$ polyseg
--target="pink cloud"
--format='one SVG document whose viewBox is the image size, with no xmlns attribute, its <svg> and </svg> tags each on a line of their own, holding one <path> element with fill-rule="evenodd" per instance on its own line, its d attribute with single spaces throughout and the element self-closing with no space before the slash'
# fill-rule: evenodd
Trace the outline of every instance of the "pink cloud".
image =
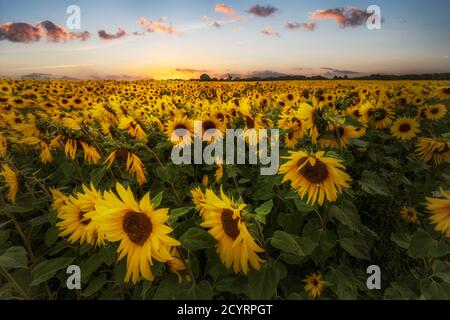
<svg viewBox="0 0 450 320">
<path fill-rule="evenodd" d="M 366 11 L 353 7 L 349 7 L 345 8 L 323 9 L 316 10 L 310 13 L 310 20 L 322 20 L 326 19 L 333 20 L 342 28 L 349 27 L 355 27 L 366 24 L 367 19 L 371 16 Z"/>
<path fill-rule="evenodd" d="M 223 3 L 219 3 L 221 4 L 216 4 L 215 8 L 215 12 L 224 14 L 228 15 L 231 20 L 239 20 L 243 18 L 244 17 L 239 16 L 231 7 Z"/>
<path fill-rule="evenodd" d="M 127 35 L 127 34 L 124 29 L 120 28 L 118 28 L 118 30 L 116 34 L 110 34 L 103 30 L 98 31 L 98 34 L 101 39 L 106 40 L 112 40 L 119 39 Z"/>
<path fill-rule="evenodd" d="M 260 32 L 263 34 L 269 36 L 279 36 L 279 34 L 276 30 L 276 29 L 272 27 L 268 27 L 264 29 Z"/>
<path fill-rule="evenodd" d="M 305 22 L 301 23 L 297 22 L 287 22 L 286 24 L 286 28 L 291 30 L 302 29 L 309 31 L 314 31 L 316 27 L 316 23 L 312 22 Z"/>
<path fill-rule="evenodd" d="M 90 37 L 90 33 L 86 31 L 81 33 L 76 33 L 68 31 L 63 27 L 46 19 L 35 26 L 28 23 L 7 22 L 1 25 L 0 26 L 0 40 L 7 40 L 13 42 L 27 43 L 40 41 L 41 38 L 45 38 L 51 42 L 62 42 L 79 39 L 80 40 L 85 41 Z"/>
<path fill-rule="evenodd" d="M 153 22 L 143 17 L 139 20 L 140 25 L 144 28 L 149 32 L 153 33 L 154 32 L 159 32 L 168 34 L 172 35 L 176 35 L 177 31 L 170 25 L 168 25 L 164 22 L 165 18 L 160 18 L 157 22 Z"/>
</svg>

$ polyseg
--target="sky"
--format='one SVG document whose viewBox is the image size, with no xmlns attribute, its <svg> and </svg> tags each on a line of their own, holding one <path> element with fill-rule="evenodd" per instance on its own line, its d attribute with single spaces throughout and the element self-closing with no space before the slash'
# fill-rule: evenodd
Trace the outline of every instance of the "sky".
<svg viewBox="0 0 450 320">
<path fill-rule="evenodd" d="M 58 77 L 66 76 L 82 79 L 164 79 L 179 78 L 183 79 L 198 78 L 200 74 L 207 73 L 214 77 L 224 77 L 228 74 L 237 77 L 286 74 L 293 75 L 355 76 L 376 73 L 397 74 L 450 72 L 450 18 L 450 0 L 398 0 L 348 1 L 318 0 L 304 1 L 272 0 L 268 2 L 225 0 L 221 1 L 203 0 L 188 1 L 174 0 L 155 1 L 129 0 L 0 0 L 0 76 L 17 77 L 33 73 L 43 73 Z M 369 5 L 377 5 L 381 11 L 381 29 L 370 30 L 366 23 L 369 16 L 366 11 Z M 80 7 L 80 30 L 67 23 L 71 15 L 66 12 L 71 4 Z"/>
</svg>

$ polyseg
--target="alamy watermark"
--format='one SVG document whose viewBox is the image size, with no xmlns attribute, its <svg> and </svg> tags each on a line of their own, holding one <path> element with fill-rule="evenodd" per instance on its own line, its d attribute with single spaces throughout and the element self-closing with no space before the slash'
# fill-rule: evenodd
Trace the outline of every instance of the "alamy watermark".
<svg viewBox="0 0 450 320">
<path fill-rule="evenodd" d="M 277 174 L 279 166 L 279 129 L 246 129 L 227 129 L 225 134 L 216 128 L 209 128 L 207 121 L 194 121 L 194 131 L 193 136 L 190 131 L 184 128 L 177 128 L 172 134 L 171 141 L 177 141 L 172 150 L 171 157 L 172 162 L 177 165 L 186 164 L 247 164 L 255 165 L 260 164 L 267 167 L 260 167 L 261 175 L 273 175 Z"/>
</svg>

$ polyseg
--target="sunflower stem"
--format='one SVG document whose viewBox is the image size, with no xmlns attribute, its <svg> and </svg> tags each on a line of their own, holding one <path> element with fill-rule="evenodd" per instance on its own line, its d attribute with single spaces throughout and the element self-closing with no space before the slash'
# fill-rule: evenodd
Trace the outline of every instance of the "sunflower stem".
<svg viewBox="0 0 450 320">
<path fill-rule="evenodd" d="M 0 266 L 0 272 L 4 277 L 11 285 L 17 293 L 21 295 L 25 300 L 31 300 L 31 298 L 19 285 L 16 281 L 4 268 Z"/>
</svg>

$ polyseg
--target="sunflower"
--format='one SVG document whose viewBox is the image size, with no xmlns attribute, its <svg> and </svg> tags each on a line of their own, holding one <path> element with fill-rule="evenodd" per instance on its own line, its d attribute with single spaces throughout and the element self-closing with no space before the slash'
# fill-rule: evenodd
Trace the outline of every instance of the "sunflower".
<svg viewBox="0 0 450 320">
<path fill-rule="evenodd" d="M 324 150 L 312 155 L 302 151 L 297 152 L 290 152 L 290 156 L 285 158 L 290 160 L 279 168 L 279 173 L 284 175 L 282 183 L 291 180 L 291 186 L 298 194 L 303 199 L 308 192 L 307 204 L 313 205 L 317 202 L 319 205 L 323 205 L 325 198 L 331 202 L 336 201 L 338 196 L 344 189 L 350 187 L 349 182 L 353 179 L 344 171 L 345 167 L 341 162 L 343 161 L 330 157 L 326 157 Z"/>
<path fill-rule="evenodd" d="M 81 141 L 80 142 L 80 143 L 83 149 L 84 155 L 84 159 L 90 164 L 96 164 L 101 158 L 100 154 L 98 152 L 95 147 L 85 142 Z"/>
<path fill-rule="evenodd" d="M 432 120 L 436 121 L 441 119 L 446 115 L 447 111 L 447 109 L 445 105 L 443 104 L 435 104 L 437 105 L 428 106 L 425 110 L 425 116 L 428 120 Z"/>
<path fill-rule="evenodd" d="M 300 104 L 298 111 L 299 116 L 309 131 L 311 138 L 313 144 L 316 144 L 318 139 L 319 135 L 325 131 L 328 126 L 328 122 L 325 116 L 325 109 L 323 103 L 318 101 L 314 97 L 312 105 L 305 103 Z"/>
<path fill-rule="evenodd" d="M 82 245 L 86 242 L 90 245 L 102 245 L 104 242 L 104 234 L 99 230 L 99 226 L 93 219 L 96 215 L 95 203 L 102 199 L 102 194 L 93 187 L 92 183 L 90 189 L 84 185 L 82 187 L 84 193 L 78 193 L 74 196 L 69 196 L 67 199 L 55 192 L 53 198 L 54 198 L 53 207 L 57 209 L 57 216 L 60 221 L 56 225 L 61 231 L 59 235 L 61 237 L 69 236 L 67 241 L 72 244 L 78 242 Z"/>
<path fill-rule="evenodd" d="M 416 223 L 419 215 L 415 208 L 411 207 L 402 207 L 400 210 L 400 214 L 403 219 L 409 223 Z"/>
<path fill-rule="evenodd" d="M 391 108 L 387 106 L 388 101 L 380 100 L 375 104 L 368 102 L 361 106 L 361 112 L 363 116 L 361 120 L 365 124 L 371 124 L 374 128 L 378 129 L 385 128 L 392 123 L 395 113 Z"/>
<path fill-rule="evenodd" d="M 126 130 L 127 131 L 129 135 L 135 138 L 139 141 L 143 143 L 147 143 L 147 135 L 143 129 L 140 123 L 133 118 L 133 117 L 128 116 L 122 118 L 119 123 L 118 128 L 122 130 Z"/>
<path fill-rule="evenodd" d="M 74 160 L 76 156 L 77 148 L 77 140 L 73 139 L 67 139 L 66 143 L 65 144 L 65 155 L 69 157 L 72 160 Z"/>
<path fill-rule="evenodd" d="M 120 183 L 116 183 L 116 189 L 118 196 L 112 191 L 108 191 L 104 193 L 103 200 L 96 202 L 96 207 L 97 214 L 94 219 L 99 225 L 101 230 L 105 235 L 107 240 L 113 242 L 120 242 L 118 250 L 118 262 L 127 255 L 127 270 L 124 281 L 129 282 L 137 283 L 141 274 L 145 280 L 153 281 L 154 279 L 150 266 L 153 265 L 153 258 L 163 263 L 170 261 L 172 258 L 170 251 L 173 246 L 180 246 L 179 242 L 168 235 L 172 232 L 172 228 L 165 224 L 169 217 L 169 208 L 155 209 L 151 202 L 149 193 L 145 194 L 140 201 L 136 201 L 130 186 L 126 190 Z"/>
<path fill-rule="evenodd" d="M 213 142 L 217 139 L 218 140 L 222 140 L 224 135 L 225 129 L 224 125 L 213 117 L 205 117 L 201 122 L 200 126 L 202 130 L 196 130 L 196 132 L 201 132 L 202 136 L 202 140 L 208 142 L 208 143 Z"/>
<path fill-rule="evenodd" d="M 444 100 L 446 99 L 450 99 L 450 87 L 448 86 L 443 86 L 436 89 L 436 96 Z"/>
<path fill-rule="evenodd" d="M 180 261 L 178 249 L 177 247 L 173 247 L 170 253 L 171 253 L 171 259 L 166 262 L 167 266 L 170 272 L 176 274 L 178 278 L 178 282 L 180 283 L 182 282 L 182 278 L 179 272 L 180 271 L 185 270 L 185 266 L 181 260 Z"/>
<path fill-rule="evenodd" d="M 335 124 L 329 126 L 329 130 L 328 132 L 333 138 L 329 139 L 323 138 L 319 140 L 320 145 L 323 147 L 333 148 L 344 149 L 348 146 L 350 139 L 354 138 L 359 135 L 356 131 L 355 127 L 349 125 L 347 126 L 339 124 L 340 125 L 333 125 Z"/>
<path fill-rule="evenodd" d="M 322 279 L 322 277 L 320 273 L 314 274 L 316 273 L 313 273 L 308 275 L 304 281 L 306 283 L 304 287 L 304 288 L 312 298 L 316 298 L 320 296 L 324 288 L 324 283 Z"/>
<path fill-rule="evenodd" d="M 226 196 L 221 186 L 219 198 L 211 189 L 207 189 L 204 195 L 202 196 L 205 202 L 201 204 L 203 210 L 207 212 L 203 217 L 204 222 L 200 225 L 211 230 L 207 231 L 218 241 L 216 248 L 222 262 L 228 269 L 232 266 L 235 273 L 242 272 L 247 274 L 249 270 L 248 262 L 254 269 L 259 270 L 262 260 L 256 253 L 264 251 L 256 242 L 250 233 L 242 216 L 242 213 L 247 204 L 242 203 L 235 203 L 233 200 Z"/>
<path fill-rule="evenodd" d="M 185 116 L 179 116 L 174 119 L 169 121 L 166 126 L 166 134 L 168 138 L 173 144 L 183 147 L 192 144 L 193 126 L 192 121 Z"/>
<path fill-rule="evenodd" d="M 208 213 L 210 212 L 209 211 L 206 206 L 207 204 L 207 200 L 205 196 L 205 195 L 200 188 L 201 187 L 197 187 L 191 190 L 191 194 L 192 200 L 195 206 L 201 217 L 205 220 L 209 218 Z"/>
<path fill-rule="evenodd" d="M 49 188 L 49 190 L 52 196 L 53 201 L 52 204 L 52 208 L 57 211 L 62 207 L 68 203 L 69 199 L 69 197 L 64 194 L 59 190 L 55 188 Z"/>
<path fill-rule="evenodd" d="M 393 123 L 393 124 L 390 130 L 391 130 L 391 134 L 397 139 L 402 140 L 409 140 L 413 139 L 416 135 L 417 133 L 421 132 L 419 124 L 416 120 L 412 118 L 403 117 L 398 119 Z"/>
<path fill-rule="evenodd" d="M 0 176 L 4 176 L 3 177 L 8 188 L 7 200 L 14 205 L 16 198 L 19 188 L 19 180 L 17 174 L 10 168 L 8 164 L 3 164 L 2 169 L 2 171 L 0 171 Z"/>
<path fill-rule="evenodd" d="M 131 152 L 127 152 L 127 157 L 126 170 L 129 174 L 134 175 L 139 185 L 141 186 L 146 183 L 145 170 L 142 162 L 140 158 L 135 154 Z"/>
<path fill-rule="evenodd" d="M 438 166 L 443 163 L 450 163 L 450 142 L 448 139 L 438 138 L 431 138 L 423 137 L 418 140 L 416 147 L 416 151 L 425 162 L 429 162 L 432 158 Z"/>
<path fill-rule="evenodd" d="M 0 156 L 1 158 L 5 158 L 7 154 L 8 149 L 7 148 L 7 139 L 4 135 L 0 134 Z"/>
<path fill-rule="evenodd" d="M 429 212 L 432 216 L 430 218 L 433 224 L 436 224 L 435 229 L 443 233 L 448 237 L 450 237 L 450 190 L 444 191 L 441 187 L 440 192 L 444 199 L 440 198 L 436 198 L 426 197 L 426 207 Z"/>
</svg>

